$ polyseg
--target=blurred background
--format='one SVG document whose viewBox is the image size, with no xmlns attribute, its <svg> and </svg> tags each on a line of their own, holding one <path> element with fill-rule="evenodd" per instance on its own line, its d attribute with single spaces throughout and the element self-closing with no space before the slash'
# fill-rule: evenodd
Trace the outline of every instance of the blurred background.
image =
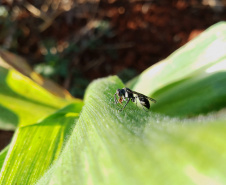
<svg viewBox="0 0 226 185">
<path fill-rule="evenodd" d="M 143 1 L 139 0 L 50 0 L 43 1 L 32 0 L 1 0 L 0 13 L 0 47 L 24 57 L 34 70 L 44 76 L 53 80 L 68 90 L 73 96 L 82 98 L 86 87 L 93 79 L 110 75 L 116 74 L 125 82 L 129 80 L 140 73 L 148 67 L 166 57 L 174 51 L 199 34 L 204 30 L 213 24 L 222 20 L 226 20 L 226 0 L 152 0 Z"/>
<path fill-rule="evenodd" d="M 44 1 L 32 0 L 0 0 L 0 47 L 25 58 L 35 71 L 45 77 L 51 79 L 68 90 L 74 97 L 83 98 L 84 92 L 88 84 L 94 79 L 116 74 L 125 82 L 131 79 L 153 64 L 165 58 L 174 51 L 198 35 L 207 28 L 215 23 L 226 19 L 226 0 L 147 0 L 145 1 L 139 0 L 48 0 Z M 1 148 L 7 144 L 13 133 L 13 132 L 0 131 Z"/>
</svg>

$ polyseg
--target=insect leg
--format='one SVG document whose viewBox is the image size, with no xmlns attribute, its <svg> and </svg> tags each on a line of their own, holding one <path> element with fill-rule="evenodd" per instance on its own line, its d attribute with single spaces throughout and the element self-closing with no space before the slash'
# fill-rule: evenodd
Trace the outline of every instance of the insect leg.
<svg viewBox="0 0 226 185">
<path fill-rule="evenodd" d="M 146 111 L 143 105 L 141 103 L 143 110 L 144 110 L 147 112 L 148 112 L 147 109 Z"/>
<path fill-rule="evenodd" d="M 120 111 L 124 110 L 128 103 L 129 103 L 130 99 L 128 99 L 126 103 L 122 109 L 120 110 L 118 111 Z"/>
<path fill-rule="evenodd" d="M 119 103 L 116 97 L 116 93 L 115 92 L 114 97 L 115 104 L 118 104 Z"/>
<path fill-rule="evenodd" d="M 132 97 L 131 100 L 132 102 L 136 103 L 136 107 L 137 105 L 137 97 Z"/>
</svg>

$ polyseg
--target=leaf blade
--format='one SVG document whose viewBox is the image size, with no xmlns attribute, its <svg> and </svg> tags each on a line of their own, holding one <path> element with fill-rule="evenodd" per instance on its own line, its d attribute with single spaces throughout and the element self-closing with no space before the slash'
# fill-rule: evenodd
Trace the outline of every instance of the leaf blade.
<svg viewBox="0 0 226 185">
<path fill-rule="evenodd" d="M 80 111 L 83 105 L 78 103 L 76 104 L 72 104 L 68 106 L 38 123 L 37 124 L 22 126 L 18 128 L 14 136 L 8 153 L 1 171 L 0 177 L 0 181 L 5 184 L 15 184 L 13 183 L 31 184 L 35 182 L 49 167 L 58 157 L 70 132 L 78 117 Z"/>
</svg>

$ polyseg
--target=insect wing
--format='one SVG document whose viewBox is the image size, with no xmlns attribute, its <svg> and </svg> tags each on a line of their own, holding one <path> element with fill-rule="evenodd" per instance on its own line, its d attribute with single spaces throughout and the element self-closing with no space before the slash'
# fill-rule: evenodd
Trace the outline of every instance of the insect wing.
<svg viewBox="0 0 226 185">
<path fill-rule="evenodd" d="M 154 99 L 146 96 L 146 98 L 155 103 L 158 102 Z"/>
<path fill-rule="evenodd" d="M 143 96 L 144 97 L 147 99 L 148 99 L 153 102 L 156 103 L 156 100 L 147 96 L 142 94 L 135 91 L 131 91 L 135 94 L 137 94 L 139 98 Z"/>
<path fill-rule="evenodd" d="M 147 98 L 143 96 L 140 96 L 139 99 L 140 103 L 148 109 L 150 108 L 150 104 Z"/>
<path fill-rule="evenodd" d="M 137 95 L 138 97 L 142 97 L 142 96 L 146 98 L 150 98 L 142 94 L 135 91 L 132 91 L 132 93 Z"/>
</svg>

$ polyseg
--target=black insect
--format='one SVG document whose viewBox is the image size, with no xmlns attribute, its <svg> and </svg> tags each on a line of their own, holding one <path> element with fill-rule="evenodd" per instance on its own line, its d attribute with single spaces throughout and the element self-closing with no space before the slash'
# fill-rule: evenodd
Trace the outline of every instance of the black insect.
<svg viewBox="0 0 226 185">
<path fill-rule="evenodd" d="M 150 105 L 149 100 L 155 103 L 156 103 L 156 99 L 155 101 L 154 99 L 137 92 L 133 91 L 128 88 L 125 88 L 121 89 L 117 89 L 115 94 L 114 95 L 114 99 L 116 104 L 120 103 L 120 104 L 124 101 L 126 101 L 126 103 L 122 109 L 119 111 L 122 111 L 126 107 L 130 100 L 133 102 L 136 102 L 137 105 L 137 98 L 139 99 L 140 103 L 141 104 L 143 109 L 145 110 L 144 108 L 145 106 L 148 110 L 150 107 Z M 116 96 L 116 94 L 119 98 L 118 100 Z"/>
</svg>

